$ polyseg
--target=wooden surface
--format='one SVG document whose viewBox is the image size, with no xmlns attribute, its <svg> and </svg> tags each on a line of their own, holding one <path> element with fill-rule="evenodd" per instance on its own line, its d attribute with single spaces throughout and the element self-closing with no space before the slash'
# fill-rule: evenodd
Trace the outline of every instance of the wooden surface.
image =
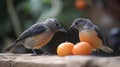
<svg viewBox="0 0 120 67">
<path fill-rule="evenodd" d="M 43 55 L 39 56 L 31 56 L 31 54 L 16 54 L 6 53 L 2 53 L 4 54 L 0 54 L 0 67 L 120 67 L 120 57 L 103 57 L 87 56 L 68 56 L 64 57 L 54 56 Z"/>
</svg>

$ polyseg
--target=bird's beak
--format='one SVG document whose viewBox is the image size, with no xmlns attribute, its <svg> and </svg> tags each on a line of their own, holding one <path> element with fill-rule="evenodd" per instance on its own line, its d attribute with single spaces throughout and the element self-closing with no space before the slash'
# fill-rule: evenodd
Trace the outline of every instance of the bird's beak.
<svg viewBox="0 0 120 67">
<path fill-rule="evenodd" d="M 60 31 L 67 33 L 67 31 L 63 28 L 65 27 L 60 27 L 59 30 Z"/>
<path fill-rule="evenodd" d="M 71 25 L 69 29 L 69 30 L 73 30 L 75 26 L 73 25 Z"/>
</svg>

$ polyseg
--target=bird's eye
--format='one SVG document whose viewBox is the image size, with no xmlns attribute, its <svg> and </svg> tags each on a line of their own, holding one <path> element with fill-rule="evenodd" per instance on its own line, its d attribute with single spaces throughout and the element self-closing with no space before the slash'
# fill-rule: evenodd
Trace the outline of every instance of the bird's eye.
<svg viewBox="0 0 120 67">
<path fill-rule="evenodd" d="M 56 24 L 56 26 L 59 26 L 59 24 Z"/>
<path fill-rule="evenodd" d="M 78 23 L 75 23 L 75 25 L 78 25 Z"/>
</svg>

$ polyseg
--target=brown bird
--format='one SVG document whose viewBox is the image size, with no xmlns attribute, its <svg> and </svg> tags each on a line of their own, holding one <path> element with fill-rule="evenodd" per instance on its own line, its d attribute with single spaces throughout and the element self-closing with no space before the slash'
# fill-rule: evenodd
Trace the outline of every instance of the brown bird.
<svg viewBox="0 0 120 67">
<path fill-rule="evenodd" d="M 72 30 L 73 28 L 78 30 L 79 32 L 79 37 L 80 41 L 82 41 L 90 43 L 91 47 L 92 45 L 93 51 L 96 51 L 96 49 L 100 49 L 104 51 L 104 52 L 108 52 L 109 53 L 113 52 L 113 50 L 111 48 L 107 47 L 107 42 L 103 35 L 102 34 L 97 26 L 92 23 L 89 19 L 82 18 L 78 18 L 74 20 L 72 25 L 70 27 Z"/>
<path fill-rule="evenodd" d="M 52 38 L 54 36 L 55 32 L 59 31 L 66 32 L 66 31 L 61 25 L 59 21 L 55 18 L 52 18 L 48 19 L 46 21 L 37 23 L 33 25 L 22 33 L 15 41 L 12 45 L 5 49 L 5 51 L 9 51 L 14 47 L 18 45 L 23 45 L 26 47 L 24 48 L 32 49 L 34 53 L 34 54 L 38 54 L 34 51 L 34 49 L 38 49 L 42 47 L 48 43 Z M 42 50 L 45 52 L 47 51 Z"/>
</svg>

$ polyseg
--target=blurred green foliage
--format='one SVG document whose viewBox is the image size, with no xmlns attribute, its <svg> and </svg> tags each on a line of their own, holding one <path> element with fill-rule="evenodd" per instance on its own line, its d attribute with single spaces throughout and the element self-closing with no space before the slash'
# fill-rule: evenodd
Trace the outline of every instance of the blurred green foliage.
<svg viewBox="0 0 120 67">
<path fill-rule="evenodd" d="M 7 38 L 12 39 L 10 40 L 15 40 L 17 37 L 16 31 L 15 24 L 20 23 L 16 26 L 20 26 L 21 33 L 20 31 L 19 35 L 20 34 L 25 30 L 35 23 L 40 21 L 42 20 L 38 20 L 43 18 L 46 19 L 52 17 L 56 17 L 66 29 L 68 29 L 70 25 L 71 25 L 73 20 L 78 17 L 83 17 L 85 13 L 84 10 L 79 10 L 75 8 L 74 4 L 75 0 L 1 0 L 0 5 L 0 45 L 1 43 L 0 47 L 1 47 L 0 49 L 2 48 L 1 46 L 4 46 L 5 43 Z M 11 7 L 10 3 L 8 5 L 8 2 L 14 3 L 12 5 Z M 11 13 L 8 9 L 12 10 L 13 11 L 15 12 Z M 20 22 L 16 22 L 13 20 L 16 20 Z M 16 14 L 17 17 L 13 16 Z M 12 19 L 11 18 L 11 17 L 16 17 Z M 14 9 L 14 10 L 12 9 L 13 7 Z M 46 15 L 45 17 L 43 16 Z"/>
<path fill-rule="evenodd" d="M 14 6 L 13 6 L 15 9 L 17 13 L 20 24 L 20 26 L 22 30 L 23 31 L 29 27 L 37 21 L 37 20 L 40 16 L 41 15 L 46 11 L 49 11 L 51 8 L 51 2 L 54 0 L 13 0 Z M 83 15 L 83 14 L 82 10 L 81 13 L 79 10 L 75 9 L 74 2 L 74 0 L 61 0 L 63 4 L 62 10 L 58 16 L 55 17 L 58 18 L 65 27 L 66 28 L 70 27 L 69 26 L 76 17 L 79 17 Z M 1 3 L 0 8 L 0 37 L 4 38 L 5 37 L 12 33 L 14 37 L 15 36 L 16 38 L 15 34 L 15 30 L 14 32 L 12 21 L 13 22 L 10 17 L 8 13 L 7 7 L 8 8 L 6 5 L 7 5 L 7 0 L 1 0 L 0 5 Z"/>
</svg>

